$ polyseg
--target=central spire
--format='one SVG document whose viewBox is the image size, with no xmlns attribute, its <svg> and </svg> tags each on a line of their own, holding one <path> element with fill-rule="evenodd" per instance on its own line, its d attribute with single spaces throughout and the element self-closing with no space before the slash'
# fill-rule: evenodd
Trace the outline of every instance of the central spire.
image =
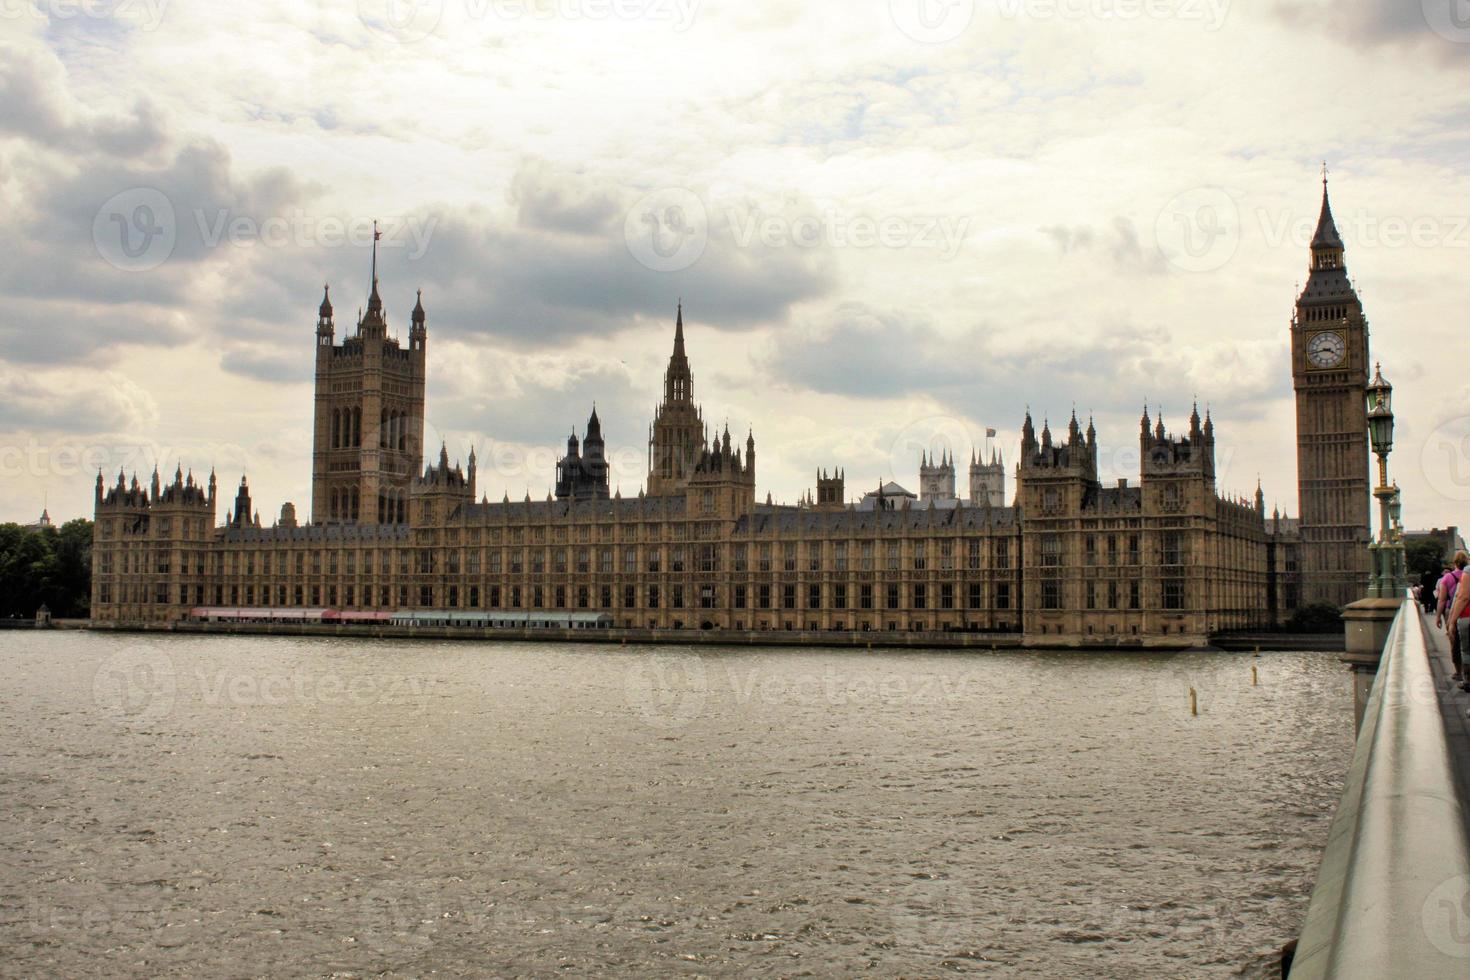
<svg viewBox="0 0 1470 980">
<path fill-rule="evenodd" d="M 680 299 L 676 316 L 676 329 L 673 349 L 665 377 L 665 402 L 687 402 L 692 400 L 692 376 L 685 348 L 682 314 L 682 302 Z"/>
<path fill-rule="evenodd" d="M 1311 244 L 1312 250 L 1325 249 L 1343 250 L 1344 244 L 1337 230 L 1331 209 L 1327 183 L 1327 170 L 1324 162 L 1322 176 L 1323 191 L 1319 220 Z"/>
</svg>

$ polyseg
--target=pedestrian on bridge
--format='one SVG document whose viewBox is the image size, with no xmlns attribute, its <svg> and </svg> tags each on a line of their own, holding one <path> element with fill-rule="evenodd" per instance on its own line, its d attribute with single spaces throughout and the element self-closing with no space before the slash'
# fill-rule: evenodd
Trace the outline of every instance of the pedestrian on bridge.
<svg viewBox="0 0 1470 980">
<path fill-rule="evenodd" d="M 1438 606 L 1437 625 L 1443 624 L 1449 636 L 1453 669 L 1451 681 L 1466 691 L 1470 691 L 1462 666 L 1463 651 L 1470 650 L 1470 610 L 1470 587 L 1458 588 L 1470 558 L 1464 551 L 1455 553 L 1454 568 L 1441 579 L 1437 587 L 1442 597 Z"/>
</svg>

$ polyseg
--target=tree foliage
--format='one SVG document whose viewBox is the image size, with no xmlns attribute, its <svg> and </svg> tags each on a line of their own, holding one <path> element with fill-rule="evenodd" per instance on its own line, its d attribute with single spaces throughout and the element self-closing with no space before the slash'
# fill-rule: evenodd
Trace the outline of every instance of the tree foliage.
<svg viewBox="0 0 1470 980">
<path fill-rule="evenodd" d="M 1415 540 L 1406 544 L 1406 565 L 1411 580 L 1417 582 L 1427 570 L 1437 574 L 1441 572 L 1444 555 L 1441 543 L 1437 539 L 1430 538 Z"/>
<path fill-rule="evenodd" d="M 61 526 L 32 531 L 14 523 L 0 524 L 0 617 L 30 619 L 44 603 L 57 618 L 86 618 L 89 614 L 91 574 L 91 552 L 93 525 L 89 519 L 75 519 Z"/>
<path fill-rule="evenodd" d="M 1343 632 L 1344 628 L 1340 609 L 1332 603 L 1314 603 L 1298 608 L 1284 626 L 1286 632 L 1307 633 L 1336 633 Z"/>
</svg>

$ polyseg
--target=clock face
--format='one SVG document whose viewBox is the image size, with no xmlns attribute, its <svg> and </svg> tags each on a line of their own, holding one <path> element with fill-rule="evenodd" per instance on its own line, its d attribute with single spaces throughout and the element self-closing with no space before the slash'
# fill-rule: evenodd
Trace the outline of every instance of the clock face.
<svg viewBox="0 0 1470 980">
<path fill-rule="evenodd" d="M 1315 334 L 1309 340 L 1306 353 L 1308 363 L 1313 367 L 1328 368 L 1338 365 L 1344 358 L 1346 350 L 1346 343 L 1342 335 L 1336 332 L 1329 331 Z"/>
</svg>

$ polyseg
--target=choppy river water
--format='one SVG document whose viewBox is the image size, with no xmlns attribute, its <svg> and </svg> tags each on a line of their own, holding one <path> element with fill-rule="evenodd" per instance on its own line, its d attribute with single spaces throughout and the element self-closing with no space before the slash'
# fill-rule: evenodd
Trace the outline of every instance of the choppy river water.
<svg viewBox="0 0 1470 980">
<path fill-rule="evenodd" d="M 9 632 L 0 638 L 0 974 L 19 976 L 705 975 L 936 976 L 970 972 L 1053 977 L 1273 976 L 1276 950 L 1298 931 L 1352 747 L 1348 672 L 1329 654 L 1135 654 L 812 651 Z M 1198 690 L 1200 716 L 1190 717 L 1188 688 Z"/>
</svg>

